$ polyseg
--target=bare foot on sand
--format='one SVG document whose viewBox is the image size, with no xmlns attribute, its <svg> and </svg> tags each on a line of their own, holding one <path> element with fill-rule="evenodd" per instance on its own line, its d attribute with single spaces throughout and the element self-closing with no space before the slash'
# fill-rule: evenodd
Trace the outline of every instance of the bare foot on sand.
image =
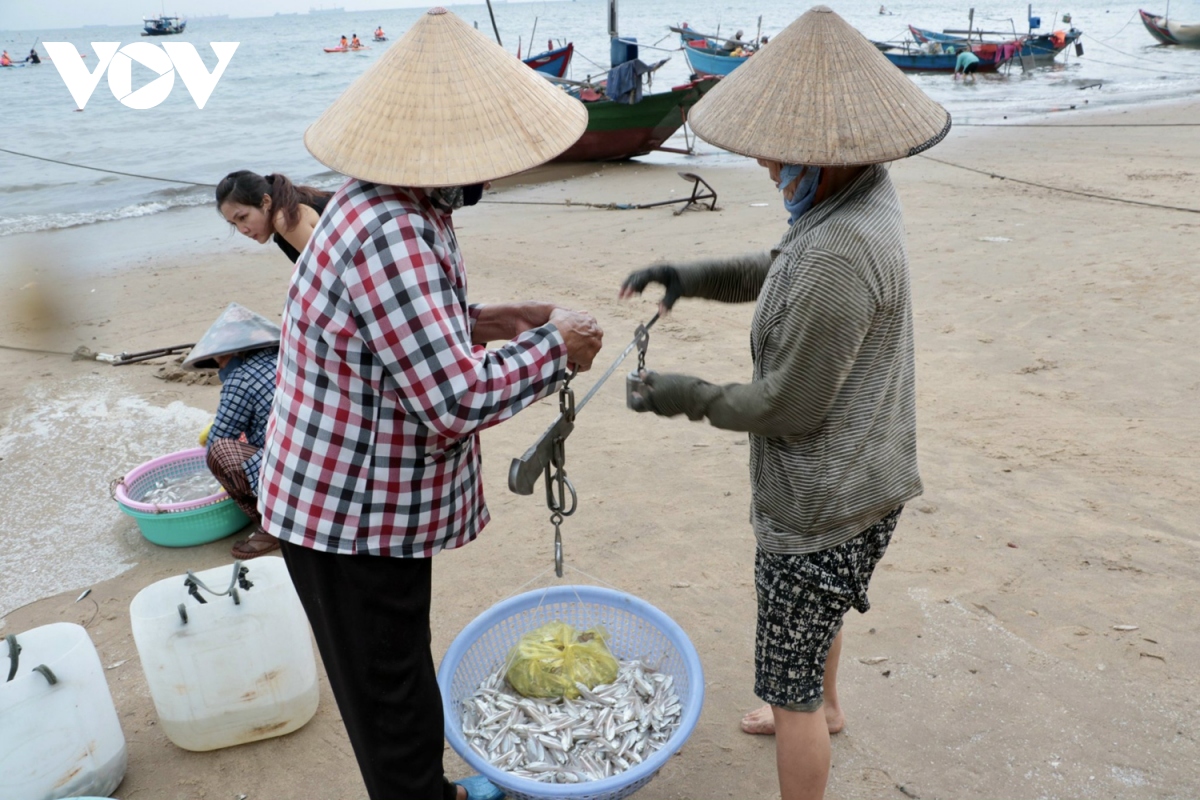
<svg viewBox="0 0 1200 800">
<path fill-rule="evenodd" d="M 774 718 L 770 705 L 766 705 L 747 713 L 741 721 L 741 728 L 745 733 L 763 735 L 775 735 L 775 729 Z M 844 713 L 838 708 L 834 708 L 827 703 L 823 706 L 830 735 L 839 733 L 843 730 L 845 723 Z"/>
</svg>

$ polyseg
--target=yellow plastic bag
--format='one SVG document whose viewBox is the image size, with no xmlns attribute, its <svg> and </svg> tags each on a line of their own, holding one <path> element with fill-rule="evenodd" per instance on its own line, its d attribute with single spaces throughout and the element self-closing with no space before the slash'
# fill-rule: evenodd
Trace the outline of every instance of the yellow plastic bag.
<svg viewBox="0 0 1200 800">
<path fill-rule="evenodd" d="M 572 625 L 557 621 L 546 624 L 522 637 L 509 653 L 506 676 L 515 691 L 526 697 L 550 698 L 565 697 L 573 699 L 581 694 L 575 684 L 579 682 L 590 688 L 615 681 L 618 671 L 618 663 L 606 644 L 606 633 L 598 627 L 580 633 Z"/>
</svg>

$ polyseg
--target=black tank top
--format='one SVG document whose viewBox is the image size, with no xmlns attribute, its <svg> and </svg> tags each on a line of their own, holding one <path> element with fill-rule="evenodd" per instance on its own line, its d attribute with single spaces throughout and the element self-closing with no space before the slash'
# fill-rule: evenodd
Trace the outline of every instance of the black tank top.
<svg viewBox="0 0 1200 800">
<path fill-rule="evenodd" d="M 273 240 L 290 260 L 294 264 L 299 259 L 300 252 L 278 233 L 273 234 Z M 323 212 L 329 200 L 329 196 L 323 196 L 310 203 L 301 203 L 314 209 L 319 217 Z"/>
</svg>

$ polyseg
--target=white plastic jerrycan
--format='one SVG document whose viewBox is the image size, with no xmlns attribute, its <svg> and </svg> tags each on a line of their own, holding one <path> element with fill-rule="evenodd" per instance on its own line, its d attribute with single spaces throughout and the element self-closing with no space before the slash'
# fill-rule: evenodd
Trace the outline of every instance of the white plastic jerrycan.
<svg viewBox="0 0 1200 800">
<path fill-rule="evenodd" d="M 165 734 L 178 746 L 193 751 L 208 751 L 286 734 L 303 726 L 315 713 L 318 703 L 317 675 L 308 622 L 282 558 L 262 556 L 252 561 L 169 578 L 145 587 L 133 600 L 130 609 L 132 630 L 149 688 Z"/>
<path fill-rule="evenodd" d="M 83 794 L 109 795 L 122 781 L 127 767 L 126 744 L 97 651 L 82 625 L 56 622 L 12 636 L 0 643 L 0 682 L 0 705 L 0 798 L 7 800 L 52 800 Z"/>
</svg>

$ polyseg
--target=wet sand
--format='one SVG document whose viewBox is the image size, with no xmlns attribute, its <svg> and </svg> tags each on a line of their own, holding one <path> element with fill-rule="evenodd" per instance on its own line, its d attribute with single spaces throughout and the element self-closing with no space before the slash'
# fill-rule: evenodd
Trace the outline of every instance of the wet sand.
<svg viewBox="0 0 1200 800">
<path fill-rule="evenodd" d="M 871 588 L 872 612 L 848 616 L 840 685 L 848 726 L 835 740 L 830 798 L 1190 797 L 1200 780 L 1195 594 L 1200 571 L 1197 483 L 1200 299 L 1194 252 L 1200 216 L 1049 192 L 915 158 L 892 167 L 908 223 L 917 341 L 921 465 L 927 494 L 909 505 Z M 178 750 L 159 730 L 130 634 L 127 605 L 139 589 L 160 578 L 227 563 L 230 540 L 173 551 L 149 545 L 107 497 L 107 481 L 165 450 L 189 446 L 217 399 L 218 387 L 160 382 L 154 365 L 119 367 L 0 349 L 0 469 L 6 488 L 0 511 L 0 636 L 61 619 L 86 623 L 105 665 L 131 754 L 118 798 L 281 797 L 361 798 L 365 794 L 326 681 L 316 718 L 287 737 L 201 755 Z M 639 796 L 650 798 L 775 797 L 774 741 L 739 732 L 740 713 L 752 707 L 754 602 L 745 437 L 689 422 L 627 413 L 619 373 L 586 410 L 568 444 L 568 468 L 580 495 L 580 511 L 563 525 L 567 564 L 656 604 L 683 626 L 700 652 L 707 676 L 706 708 L 690 741 Z M 232 239 L 210 209 L 196 209 L 1 242 L 6 264 L 41 266 L 40 274 L 7 268 L 0 278 L 0 344 L 70 352 L 79 344 L 110 353 L 194 340 L 231 299 L 271 316 L 279 310 L 291 266 L 277 250 Z M 719 212 L 628 211 L 491 203 L 463 212 L 457 221 L 475 302 L 541 297 L 592 311 L 607 330 L 605 366 L 653 309 L 651 300 L 618 304 L 615 289 L 626 272 L 651 261 L 767 249 L 785 230 L 778 196 L 757 166 L 713 167 L 694 166 L 720 192 Z M 927 155 L 1031 182 L 1195 209 L 1200 157 L 1191 128 L 960 129 Z M 549 399 L 484 434 L 485 482 L 494 520 L 478 541 L 435 562 L 433 631 L 435 658 L 476 614 L 522 587 L 551 584 L 552 531 L 540 496 L 516 497 L 504 486 L 508 463 L 538 436 L 557 411 Z M 747 380 L 750 307 L 684 302 L 652 334 L 648 366 L 723 381 Z M 490 201 L 652 202 L 686 191 L 672 167 L 629 164 L 582 169 L 546 182 L 503 187 Z M 1187 104 L 1106 115 L 1053 115 L 1048 123 L 1200 122 L 1200 104 Z M 465 766 L 447 749 L 447 773 L 462 776 Z M 36 333 L 50 312 L 58 324 Z"/>
</svg>

